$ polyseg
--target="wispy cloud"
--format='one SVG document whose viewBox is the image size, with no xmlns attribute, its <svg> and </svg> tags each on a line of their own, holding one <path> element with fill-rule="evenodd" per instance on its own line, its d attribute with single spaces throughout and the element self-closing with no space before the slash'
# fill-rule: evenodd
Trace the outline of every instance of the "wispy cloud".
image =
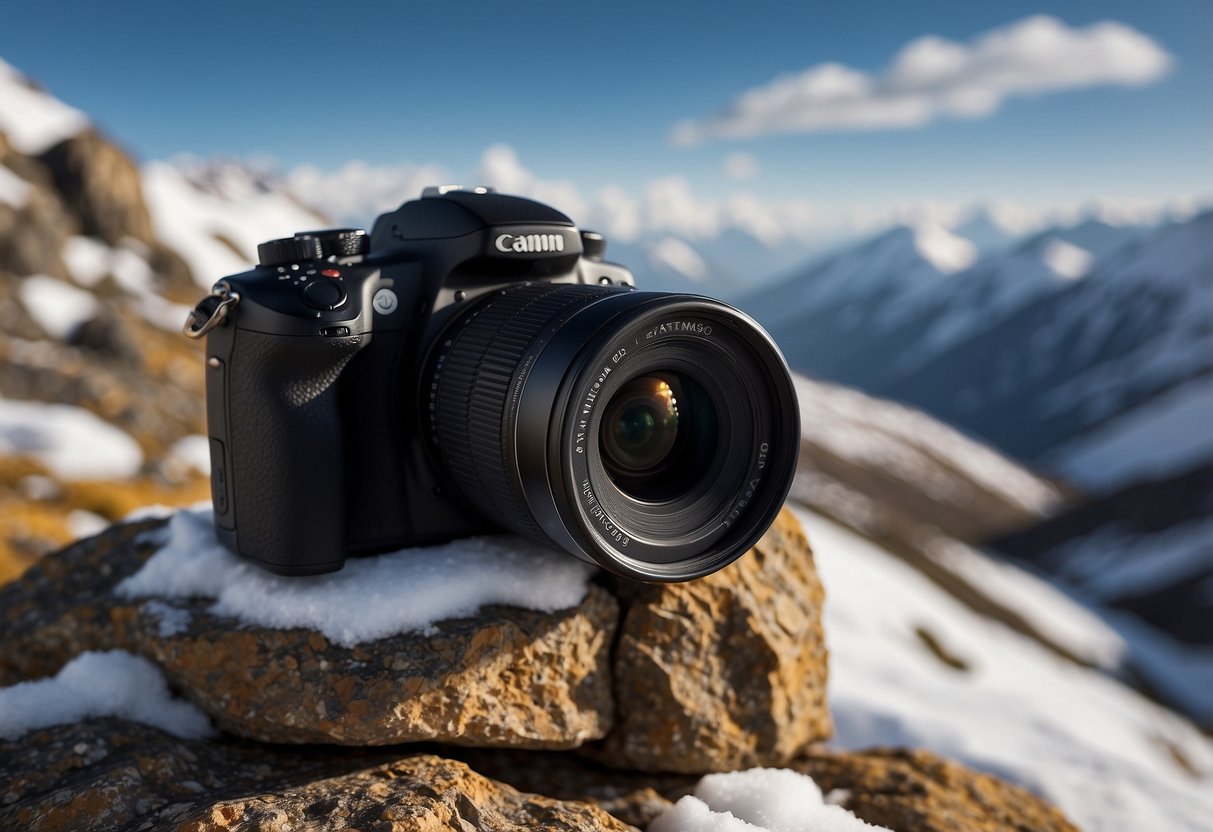
<svg viewBox="0 0 1213 832">
<path fill-rule="evenodd" d="M 920 37 L 903 47 L 884 71 L 874 75 L 835 63 L 819 64 L 743 92 L 718 113 L 678 124 L 671 137 L 675 144 L 687 146 L 722 138 L 750 138 L 774 134 L 831 131 L 905 129 L 919 127 L 941 118 L 981 118 L 996 112 L 1008 97 L 1037 95 L 1102 85 L 1142 86 L 1162 78 L 1174 64 L 1171 55 L 1150 37 L 1120 22 L 1108 21 L 1074 28 L 1053 17 L 1038 15 L 991 30 L 964 44 L 933 36 Z"/>
</svg>

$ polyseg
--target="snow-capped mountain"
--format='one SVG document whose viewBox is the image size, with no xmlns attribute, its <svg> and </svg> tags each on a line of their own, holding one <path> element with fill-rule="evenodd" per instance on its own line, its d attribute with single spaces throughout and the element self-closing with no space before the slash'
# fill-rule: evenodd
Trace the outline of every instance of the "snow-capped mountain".
<svg viewBox="0 0 1213 832">
<path fill-rule="evenodd" d="M 1213 368 L 1208 339 L 1213 323 L 1208 297 L 1213 276 L 1213 214 L 1207 213 L 1144 235 L 1136 226 L 1120 229 L 1093 221 L 1034 235 L 1020 245 L 984 256 L 968 267 L 948 273 L 939 255 L 963 251 L 952 244 L 934 248 L 914 229 L 900 228 L 833 256 L 740 303 L 769 328 L 795 368 L 919 406 L 1023 459 L 1053 463 L 1065 444 Z M 1100 255 L 1115 238 L 1129 241 Z"/>
</svg>

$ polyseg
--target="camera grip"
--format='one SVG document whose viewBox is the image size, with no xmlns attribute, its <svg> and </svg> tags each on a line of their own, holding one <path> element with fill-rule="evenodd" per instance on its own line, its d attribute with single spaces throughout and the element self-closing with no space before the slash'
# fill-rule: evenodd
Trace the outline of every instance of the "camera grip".
<svg viewBox="0 0 1213 832">
<path fill-rule="evenodd" d="M 336 570 L 343 563 L 345 544 L 344 454 L 337 382 L 347 364 L 369 341 L 370 335 L 332 338 L 271 335 L 248 330 L 237 330 L 232 348 L 228 395 L 228 436 L 232 457 L 231 472 L 237 543 L 240 554 L 283 574 L 308 574 Z"/>
</svg>

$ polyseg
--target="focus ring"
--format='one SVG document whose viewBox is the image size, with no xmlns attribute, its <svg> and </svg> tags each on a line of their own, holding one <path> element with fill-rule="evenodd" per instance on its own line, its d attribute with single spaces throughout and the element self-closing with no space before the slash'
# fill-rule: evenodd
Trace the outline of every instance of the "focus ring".
<svg viewBox="0 0 1213 832">
<path fill-rule="evenodd" d="M 432 392 L 433 434 L 446 467 L 462 494 L 484 515 L 514 531 L 544 542 L 549 538 L 535 522 L 522 493 L 509 426 L 510 390 L 536 338 L 568 314 L 607 294 L 618 293 L 619 289 L 583 285 L 541 283 L 512 287 L 486 299 L 463 317 L 439 358 Z"/>
</svg>

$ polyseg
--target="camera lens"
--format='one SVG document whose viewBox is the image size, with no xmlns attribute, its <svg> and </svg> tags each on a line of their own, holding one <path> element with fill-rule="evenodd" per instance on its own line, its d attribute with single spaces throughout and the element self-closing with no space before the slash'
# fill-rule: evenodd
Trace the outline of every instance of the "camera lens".
<svg viewBox="0 0 1213 832">
<path fill-rule="evenodd" d="M 786 364 L 768 335 L 742 313 L 713 299 L 677 294 L 633 292 L 612 287 L 538 283 L 511 287 L 476 303 L 446 328 L 433 352 L 429 388 L 430 433 L 440 464 L 467 501 L 493 523 L 557 546 L 621 575 L 648 581 L 685 581 L 719 570 L 745 552 L 772 523 L 790 487 L 799 447 L 798 410 Z"/>
</svg>

